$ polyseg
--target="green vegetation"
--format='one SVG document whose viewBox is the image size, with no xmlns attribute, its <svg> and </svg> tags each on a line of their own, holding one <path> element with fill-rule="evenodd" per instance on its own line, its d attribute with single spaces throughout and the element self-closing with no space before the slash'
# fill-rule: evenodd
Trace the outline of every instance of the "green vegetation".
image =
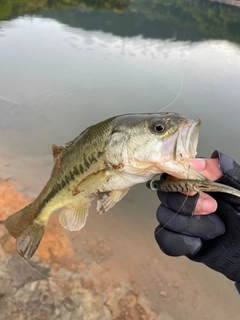
<svg viewBox="0 0 240 320">
<path fill-rule="evenodd" d="M 64 10 L 65 9 L 81 7 L 88 7 L 94 9 L 111 10 L 121 12 L 125 10 L 129 4 L 130 0 L 0 0 L 0 20 L 4 20 L 8 19 L 25 14 L 33 13 L 42 10 L 44 11 L 52 9 Z"/>
<path fill-rule="evenodd" d="M 101 30 L 123 36 L 129 36 L 142 35 L 143 37 L 167 39 L 198 41 L 204 39 L 225 39 L 236 43 L 240 43 L 240 8 L 221 4 L 204 0 L 199 1 L 189 0 L 130 0 L 99 0 L 0 0 L 0 20 L 10 19 L 25 14 L 37 14 L 41 16 L 52 18 L 70 26 L 83 28 L 87 30 Z M 88 7 L 92 9 L 87 11 L 82 9 L 82 7 Z M 94 10 L 102 10 L 101 15 Z"/>
<path fill-rule="evenodd" d="M 138 19 L 153 21 L 167 22 L 173 30 L 179 32 L 179 30 L 188 30 L 185 36 L 191 40 L 191 33 L 195 39 L 199 36 L 199 40 L 211 38 L 214 39 L 226 39 L 235 42 L 240 43 L 240 8 L 217 3 L 218 2 L 210 2 L 205 0 L 197 1 L 175 0 L 155 0 L 151 1 L 141 0 L 132 0 L 132 6 L 138 11 Z M 177 33 L 175 38 L 179 38 Z M 139 23 L 143 23 L 140 20 Z M 182 32 L 180 36 L 182 38 Z"/>
</svg>

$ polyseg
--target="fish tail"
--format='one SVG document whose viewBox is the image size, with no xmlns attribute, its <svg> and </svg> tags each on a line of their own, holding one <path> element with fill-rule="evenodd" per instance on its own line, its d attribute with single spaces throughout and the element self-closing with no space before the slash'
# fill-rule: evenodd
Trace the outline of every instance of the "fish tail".
<svg viewBox="0 0 240 320">
<path fill-rule="evenodd" d="M 23 258 L 27 259 L 31 258 L 34 253 L 38 247 L 44 233 L 46 225 L 41 224 L 34 220 L 38 214 L 38 207 L 35 202 L 31 203 L 31 204 L 7 218 L 4 222 L 4 224 L 7 229 L 12 236 L 17 239 L 16 243 L 16 247 L 17 251 Z"/>
</svg>

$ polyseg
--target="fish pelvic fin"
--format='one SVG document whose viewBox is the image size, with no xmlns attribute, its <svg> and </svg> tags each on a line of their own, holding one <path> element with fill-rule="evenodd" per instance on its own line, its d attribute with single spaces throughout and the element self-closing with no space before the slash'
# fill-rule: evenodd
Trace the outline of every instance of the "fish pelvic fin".
<svg viewBox="0 0 240 320">
<path fill-rule="evenodd" d="M 16 248 L 20 256 L 21 256 L 26 259 L 30 259 L 33 255 L 37 249 L 39 245 L 45 230 L 45 225 L 41 225 L 33 221 L 23 232 L 17 239 L 16 244 Z"/>
<path fill-rule="evenodd" d="M 63 227 L 71 231 L 75 231 L 79 230 L 85 226 L 86 220 L 89 212 L 90 202 L 89 204 L 69 205 L 64 208 L 59 217 L 59 220 Z"/>
<path fill-rule="evenodd" d="M 105 192 L 100 194 L 100 196 L 97 201 L 97 210 L 98 214 L 102 214 L 106 212 L 111 208 L 126 195 L 129 190 L 129 188 L 122 190 L 114 190 L 110 192 Z"/>
</svg>

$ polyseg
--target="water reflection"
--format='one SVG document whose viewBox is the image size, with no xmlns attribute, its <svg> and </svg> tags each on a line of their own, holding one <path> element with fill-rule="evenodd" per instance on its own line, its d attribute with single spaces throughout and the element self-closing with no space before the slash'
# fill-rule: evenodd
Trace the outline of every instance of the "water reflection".
<svg viewBox="0 0 240 320">
<path fill-rule="evenodd" d="M 5 132 L 2 144 L 6 148 L 17 150 L 23 154 L 40 156 L 49 154 L 49 147 L 52 142 L 61 144 L 78 135 L 86 126 L 113 115 L 129 112 L 152 112 L 162 109 L 173 101 L 178 95 L 183 82 L 183 89 L 175 104 L 170 109 L 186 115 L 203 118 L 203 124 L 200 142 L 200 154 L 209 154 L 215 146 L 233 154 L 236 158 L 240 157 L 238 151 L 227 144 L 228 139 L 237 144 L 238 136 L 237 132 L 239 111 L 236 107 L 239 99 L 239 78 L 240 72 L 239 47 L 226 41 L 205 41 L 195 44 L 188 42 L 154 39 L 139 37 L 124 38 L 99 31 L 90 31 L 68 27 L 50 19 L 25 17 L 9 22 L 4 29 L 4 35 L 1 39 L 1 75 L 1 90 L 0 95 L 19 104 L 10 104 L 4 99 L 0 101 L 3 116 L 0 120 L 0 128 Z M 228 135 L 221 131 L 227 120 L 234 124 Z M 212 141 L 207 144 L 212 127 L 215 127 Z M 35 143 L 26 133 L 35 132 Z M 24 145 L 19 145 L 19 133 L 24 141 Z M 13 130 L 18 133 L 14 140 Z M 37 144 L 39 148 L 33 148 Z"/>
<path fill-rule="evenodd" d="M 124 36 L 131 37 L 138 35 L 148 38 L 154 38 L 199 41 L 203 39 L 227 39 L 231 41 L 239 43 L 240 39 L 239 31 L 240 25 L 240 8 L 223 4 L 216 2 L 203 1 L 199 2 L 182 0 L 178 1 L 170 0 L 157 0 L 146 4 L 145 0 L 138 1 L 132 0 L 99 1 L 93 0 L 84 0 L 78 3 L 74 0 L 68 1 L 45 1 L 33 4 L 32 1 L 26 0 L 20 3 L 15 0 L 6 0 L 0 3 L 0 20 L 8 19 L 25 14 L 38 14 L 44 17 L 49 17 L 72 27 L 82 28 L 89 31 L 96 30 L 101 30 L 105 32 L 109 32 L 122 37 Z M 102 10 L 100 14 L 92 9 Z"/>
</svg>

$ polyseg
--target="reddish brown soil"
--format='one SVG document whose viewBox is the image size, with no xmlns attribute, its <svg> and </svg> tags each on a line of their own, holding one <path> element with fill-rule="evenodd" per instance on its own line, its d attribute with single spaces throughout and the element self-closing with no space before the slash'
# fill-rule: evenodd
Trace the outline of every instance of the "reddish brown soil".
<svg viewBox="0 0 240 320">
<path fill-rule="evenodd" d="M 73 257 L 74 253 L 71 247 L 70 241 L 66 234 L 64 230 L 60 225 L 57 218 L 54 214 L 51 218 L 51 222 L 49 225 L 42 240 L 36 253 L 37 256 L 43 260 L 48 261 L 54 254 L 54 260 L 63 262 Z M 27 199 L 20 193 L 15 190 L 17 183 L 11 180 L 7 181 L 0 180 L 0 220 L 3 220 L 12 213 L 17 211 L 29 204 L 30 201 Z M 6 251 L 14 253 L 15 251 L 15 241 L 13 237 L 8 237 L 8 241 L 6 241 L 5 246 Z"/>
<path fill-rule="evenodd" d="M 147 202 L 143 197 L 138 198 L 138 206 L 135 200 L 140 191 L 135 188 L 126 198 L 124 205 L 115 209 L 103 216 L 97 216 L 93 209 L 89 217 L 87 225 L 82 231 L 74 233 L 66 231 L 61 227 L 55 214 L 51 217 L 48 228 L 38 249 L 36 255 L 43 261 L 70 269 L 81 265 L 81 261 L 92 264 L 96 263 L 101 265 L 111 276 L 112 286 L 116 277 L 121 277 L 128 281 L 135 293 L 129 293 L 119 300 L 118 306 L 123 312 L 117 319 L 147 319 L 147 316 L 138 304 L 136 292 L 141 292 L 151 303 L 150 309 L 154 309 L 158 317 L 152 319 L 170 320 L 211 319 L 223 320 L 227 319 L 236 320 L 240 318 L 240 308 L 239 297 L 233 283 L 204 266 L 192 262 L 184 258 L 170 258 L 161 253 L 156 244 L 152 232 L 156 225 L 155 218 L 156 202 L 154 202 L 152 194 L 147 195 L 151 201 Z M 11 214 L 28 204 L 29 200 L 16 190 L 17 183 L 11 180 L 0 180 L 0 220 L 4 219 Z M 15 240 L 9 235 L 2 240 L 2 246 L 6 252 L 15 255 Z M 92 288 L 94 281 L 90 279 L 82 284 L 86 288 Z M 147 219 L 145 214 L 138 214 L 139 207 L 144 212 L 152 212 Z M 125 317 L 131 308 L 134 303 L 134 310 L 129 317 Z"/>
</svg>

